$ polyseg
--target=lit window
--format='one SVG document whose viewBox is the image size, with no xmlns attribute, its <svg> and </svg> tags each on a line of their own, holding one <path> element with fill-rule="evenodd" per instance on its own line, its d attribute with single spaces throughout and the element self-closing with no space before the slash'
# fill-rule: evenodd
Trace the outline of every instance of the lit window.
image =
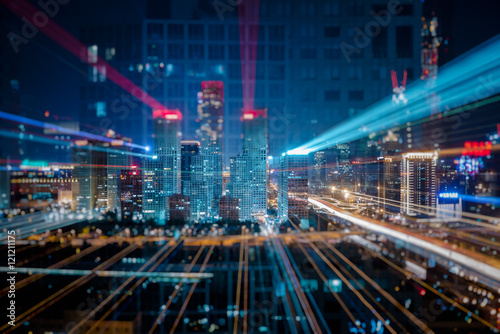
<svg viewBox="0 0 500 334">
<path fill-rule="evenodd" d="M 106 103 L 104 102 L 96 102 L 95 104 L 96 112 L 96 116 L 99 117 L 106 117 Z"/>
<path fill-rule="evenodd" d="M 89 46 L 87 52 L 87 60 L 89 64 L 92 64 L 97 63 L 98 57 L 98 46 L 96 45 L 91 45 L 93 46 Z"/>
</svg>

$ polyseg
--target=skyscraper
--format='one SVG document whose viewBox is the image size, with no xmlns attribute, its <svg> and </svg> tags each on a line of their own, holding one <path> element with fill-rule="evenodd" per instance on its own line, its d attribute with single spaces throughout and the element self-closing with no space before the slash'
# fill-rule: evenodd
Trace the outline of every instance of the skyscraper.
<svg viewBox="0 0 500 334">
<path fill-rule="evenodd" d="M 381 207 L 386 211 L 395 206 L 399 206 L 401 199 L 401 156 L 392 156 L 388 157 L 378 157 L 378 195 Z"/>
<path fill-rule="evenodd" d="M 303 226 L 308 226 L 309 221 L 308 202 L 308 155 L 291 155 L 285 154 L 281 157 L 278 181 L 278 216 L 281 221 L 287 223 L 289 219 L 296 224 L 302 222 Z"/>
<path fill-rule="evenodd" d="M 416 215 L 421 211 L 430 211 L 436 208 L 436 167 L 437 153 L 408 153 L 403 155 L 401 171 L 402 171 L 401 194 L 401 203 L 402 201 L 401 213 L 412 216 Z"/>
<path fill-rule="evenodd" d="M 74 166 L 72 177 L 75 181 L 72 186 L 73 210 L 81 210 L 92 211 L 96 209 L 103 210 L 107 209 L 107 178 L 108 178 L 106 165 L 107 163 L 107 154 L 110 144 L 106 142 L 90 141 L 86 140 L 76 140 L 72 155 L 72 162 Z"/>
<path fill-rule="evenodd" d="M 248 156 L 250 165 L 250 173 L 247 175 L 251 191 L 251 207 L 253 215 L 263 215 L 267 213 L 267 169 L 268 143 L 267 109 L 260 109 L 258 110 L 245 110 L 242 115 L 243 141 L 242 145 L 243 149 L 243 156 Z"/>
<path fill-rule="evenodd" d="M 252 159 L 247 155 L 239 155 L 230 159 L 230 180 L 226 190 L 226 195 L 230 196 L 234 199 L 239 200 L 239 219 L 243 221 L 252 220 L 252 215 L 253 209 L 252 204 L 254 199 L 252 197 Z"/>
<path fill-rule="evenodd" d="M 199 155 L 200 147 L 200 142 L 196 141 L 192 141 L 182 140 L 181 143 L 181 194 L 189 196 L 190 194 L 190 184 L 192 179 L 192 174 L 193 156 Z"/>
<path fill-rule="evenodd" d="M 122 218 L 119 182 L 120 184 L 121 171 L 130 168 L 131 164 L 131 156 L 129 153 L 129 147 L 126 145 L 132 141 L 128 138 L 117 138 L 111 142 L 107 155 L 107 206 L 108 210 L 116 211 L 118 221 Z"/>
<path fill-rule="evenodd" d="M 144 177 L 143 186 L 143 214 L 146 219 L 151 219 L 160 224 L 164 224 L 169 218 L 168 202 L 166 198 L 179 193 L 180 189 L 180 152 L 180 122 L 182 119 L 182 115 L 179 110 L 173 110 L 163 109 L 153 111 L 154 125 L 154 138 L 153 157 L 145 160 L 143 164 L 143 173 Z"/>
<path fill-rule="evenodd" d="M 224 103 L 224 85 L 222 81 L 204 81 L 202 84 L 202 90 L 198 98 L 198 117 L 200 124 L 197 134 L 200 144 L 200 159 L 195 159 L 202 166 L 197 166 L 197 170 L 201 170 L 203 178 L 202 178 L 208 191 L 207 206 L 207 216 L 218 216 L 217 208 L 219 199 L 222 195 L 223 183 L 223 125 L 224 113 L 223 109 Z"/>
<path fill-rule="evenodd" d="M 154 125 L 154 146 L 153 155 L 163 162 L 165 174 L 164 177 L 164 188 L 165 196 L 171 196 L 180 193 L 181 157 L 180 139 L 181 137 L 180 127 L 182 118 L 182 115 L 179 110 L 171 110 L 164 109 L 153 111 Z"/>
<path fill-rule="evenodd" d="M 135 169 L 121 169 L 120 171 L 118 183 L 118 189 L 120 208 L 121 219 L 126 220 L 137 218 L 139 218 L 142 213 L 143 205 L 143 188 L 142 184 L 143 180 L 142 171 Z"/>
</svg>

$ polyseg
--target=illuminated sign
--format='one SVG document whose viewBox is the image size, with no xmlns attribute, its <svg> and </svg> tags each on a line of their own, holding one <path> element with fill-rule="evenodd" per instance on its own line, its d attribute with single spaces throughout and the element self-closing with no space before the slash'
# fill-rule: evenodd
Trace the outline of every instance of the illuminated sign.
<svg viewBox="0 0 500 334">
<path fill-rule="evenodd" d="M 85 139 L 83 140 L 75 140 L 75 144 L 78 146 L 84 146 L 88 145 L 88 141 Z"/>
<path fill-rule="evenodd" d="M 439 196 L 441 198 L 458 198 L 458 193 L 440 193 Z"/>
<path fill-rule="evenodd" d="M 464 156 L 477 157 L 482 157 L 487 156 L 491 154 L 492 144 L 492 143 L 488 141 L 484 142 L 470 141 L 466 141 L 464 144 L 464 148 L 462 152 L 463 157 Z"/>
<path fill-rule="evenodd" d="M 158 109 L 153 111 L 153 119 L 159 118 L 163 118 L 169 120 L 182 120 L 182 113 L 177 109 Z"/>
</svg>

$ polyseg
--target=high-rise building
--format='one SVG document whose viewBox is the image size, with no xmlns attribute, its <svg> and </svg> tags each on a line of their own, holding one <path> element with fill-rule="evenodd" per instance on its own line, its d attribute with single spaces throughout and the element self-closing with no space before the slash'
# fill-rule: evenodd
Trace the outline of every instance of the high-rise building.
<svg viewBox="0 0 500 334">
<path fill-rule="evenodd" d="M 120 170 L 119 178 L 117 183 L 118 187 L 118 193 L 119 195 L 121 219 L 125 220 L 138 219 L 142 213 L 143 209 L 143 177 L 141 169 L 124 169 L 126 168 Z"/>
<path fill-rule="evenodd" d="M 397 208 L 400 206 L 401 198 L 401 156 L 390 156 L 388 157 L 379 157 L 378 160 L 378 200 L 383 210 L 388 211 L 398 211 L 391 209 L 395 207 Z"/>
<path fill-rule="evenodd" d="M 181 143 L 181 193 L 184 195 L 190 195 L 190 186 L 192 178 L 192 174 L 193 156 L 199 155 L 200 147 L 200 142 L 196 141 L 192 141 L 183 140 Z"/>
<path fill-rule="evenodd" d="M 166 196 L 164 192 L 164 183 L 165 177 L 164 164 L 163 160 L 158 158 L 158 156 L 153 156 L 153 158 L 144 160 L 141 165 L 143 174 L 143 219 L 152 220 L 160 224 L 164 224 L 168 219 L 168 215 L 166 201 Z"/>
<path fill-rule="evenodd" d="M 181 139 L 180 125 L 182 119 L 182 115 L 179 110 L 164 110 L 156 110 L 153 112 L 154 124 L 154 148 L 153 155 L 158 157 L 159 160 L 163 161 L 165 173 L 164 180 L 164 190 L 166 197 L 180 192 L 181 158 L 180 137 Z"/>
<path fill-rule="evenodd" d="M 247 174 L 248 180 L 247 186 L 250 185 L 251 201 L 251 209 L 253 215 L 265 215 L 267 212 L 267 173 L 268 141 L 267 109 L 262 109 L 258 110 L 247 110 L 243 111 L 242 120 L 243 125 L 242 146 L 242 155 L 249 157 L 250 169 L 250 173 Z"/>
<path fill-rule="evenodd" d="M 122 219 L 120 192 L 119 185 L 121 174 L 121 170 L 125 170 L 131 168 L 131 158 L 129 146 L 127 145 L 131 140 L 128 138 L 115 138 L 108 149 L 107 156 L 107 162 L 106 166 L 107 170 L 107 210 L 116 212 L 118 221 Z"/>
<path fill-rule="evenodd" d="M 252 159 L 247 155 L 239 155 L 230 159 L 230 181 L 226 189 L 226 195 L 230 196 L 234 199 L 239 200 L 239 219 L 243 221 L 252 220 L 253 218 L 252 211 L 253 213 L 253 208 L 252 203 L 254 203 L 252 196 Z"/>
<path fill-rule="evenodd" d="M 278 217 L 282 222 L 287 223 L 289 219 L 296 224 L 300 223 L 304 226 L 308 226 L 309 222 L 308 199 L 308 155 L 291 155 L 285 154 L 281 157 L 278 181 Z"/>
<path fill-rule="evenodd" d="M 206 217 L 214 217 L 218 215 L 218 210 L 217 210 L 219 199 L 222 195 L 223 185 L 223 154 L 224 90 L 224 85 L 222 81 L 204 81 L 202 84 L 202 90 L 199 94 L 198 101 L 198 118 L 200 123 L 200 127 L 197 131 L 197 136 L 200 142 L 200 158 L 194 160 L 199 164 L 194 168 L 201 171 L 201 179 L 207 188 L 208 191 L 206 200 L 207 206 Z"/>
<path fill-rule="evenodd" d="M 180 128 L 180 122 L 182 119 L 182 115 L 179 110 L 171 110 L 164 109 L 153 111 L 154 125 L 154 138 L 153 157 L 144 161 L 143 174 L 144 179 L 143 184 L 143 214 L 146 219 L 151 219 L 160 224 L 164 224 L 169 218 L 169 209 L 168 202 L 166 198 L 179 193 L 180 189 L 180 179 L 181 171 L 180 167 L 181 159 L 180 139 L 181 135 Z"/>
<path fill-rule="evenodd" d="M 401 212 L 406 215 L 413 216 L 417 214 L 435 209 L 436 205 L 436 169 L 437 153 L 407 153 L 402 155 L 401 171 L 402 175 L 401 186 Z"/>
<path fill-rule="evenodd" d="M 88 142 L 87 140 L 76 140 L 72 153 L 72 162 L 74 166 L 72 176 L 73 181 L 72 188 L 72 210 L 82 210 L 89 211 L 93 210 L 93 194 L 91 182 L 91 165 L 92 161 L 91 159 L 92 151 L 87 148 Z"/>
<path fill-rule="evenodd" d="M 311 154 L 314 156 L 312 157 L 313 161 L 313 166 L 311 171 L 310 184 L 311 192 L 312 190 L 315 194 L 319 194 L 326 189 L 326 185 L 326 151 L 318 151 Z"/>
</svg>

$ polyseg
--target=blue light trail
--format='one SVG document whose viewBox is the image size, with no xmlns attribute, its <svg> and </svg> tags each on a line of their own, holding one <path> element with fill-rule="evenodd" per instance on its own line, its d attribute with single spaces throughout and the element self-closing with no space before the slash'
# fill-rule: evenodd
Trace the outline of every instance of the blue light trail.
<svg viewBox="0 0 500 334">
<path fill-rule="evenodd" d="M 394 104 L 390 96 L 368 107 L 359 115 L 341 123 L 306 143 L 286 153 L 291 154 L 305 154 L 327 148 L 333 145 L 359 139 L 377 131 L 386 130 L 429 116 L 432 107 L 442 112 L 465 105 L 473 104 L 469 109 L 473 111 L 476 107 L 474 103 L 500 93 L 500 82 L 496 78 L 500 77 L 500 36 L 496 36 L 465 54 L 443 67 L 433 85 L 429 87 L 426 81 L 416 81 L 408 86 L 406 96 L 408 100 L 408 104 Z M 440 97 L 440 101 L 433 107 L 427 98 L 431 92 Z"/>
</svg>

